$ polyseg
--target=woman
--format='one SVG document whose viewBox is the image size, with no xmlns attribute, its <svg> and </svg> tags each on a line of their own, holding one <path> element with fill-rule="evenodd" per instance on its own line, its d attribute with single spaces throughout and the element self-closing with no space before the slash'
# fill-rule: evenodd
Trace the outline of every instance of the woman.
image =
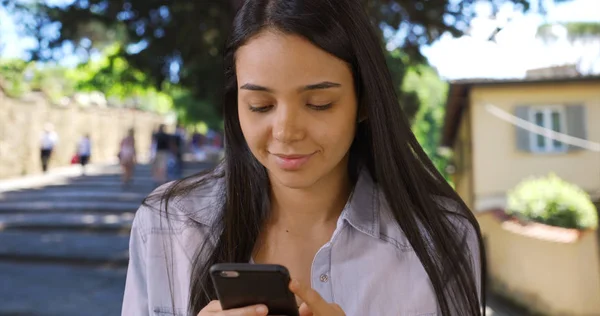
<svg viewBox="0 0 600 316">
<path fill-rule="evenodd" d="M 135 166 L 136 162 L 136 157 L 135 140 L 134 136 L 135 134 L 133 129 L 129 129 L 127 136 L 123 138 L 120 144 L 119 157 L 120 162 L 122 169 L 122 185 L 125 186 L 129 185 L 132 179 Z"/>
<path fill-rule="evenodd" d="M 132 229 L 130 261 L 122 315 L 268 315 L 263 306 L 250 306 L 237 310 L 221 311 L 208 272 L 211 265 L 220 262 L 278 263 L 288 267 L 293 280 L 291 288 L 299 300 L 301 315 L 395 315 L 481 315 L 484 264 L 480 230 L 474 216 L 436 170 L 417 142 L 399 105 L 378 38 L 361 6 L 354 0 L 323 1 L 248 0 L 235 17 L 232 35 L 225 52 L 226 90 L 224 102 L 225 134 L 225 161 L 213 171 L 161 187 L 145 202 L 136 215 Z"/>
</svg>

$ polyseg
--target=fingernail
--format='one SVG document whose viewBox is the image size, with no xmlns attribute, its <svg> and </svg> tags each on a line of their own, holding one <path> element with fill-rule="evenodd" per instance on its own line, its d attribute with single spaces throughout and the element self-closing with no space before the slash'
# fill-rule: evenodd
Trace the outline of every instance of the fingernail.
<svg viewBox="0 0 600 316">
<path fill-rule="evenodd" d="M 266 307 L 266 306 L 261 305 L 256 308 L 256 312 L 261 315 L 266 315 L 267 311 L 268 311 Z"/>
</svg>

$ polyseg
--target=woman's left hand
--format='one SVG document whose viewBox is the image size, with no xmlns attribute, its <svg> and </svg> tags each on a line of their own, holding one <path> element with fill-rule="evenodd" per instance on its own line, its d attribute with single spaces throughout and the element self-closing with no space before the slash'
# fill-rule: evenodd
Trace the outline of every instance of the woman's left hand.
<svg viewBox="0 0 600 316">
<path fill-rule="evenodd" d="M 299 309 L 300 316 L 345 316 L 344 312 L 339 305 L 327 302 L 321 297 L 319 293 L 312 289 L 301 284 L 298 281 L 294 280 L 290 284 L 290 290 L 300 298 L 303 302 Z"/>
</svg>

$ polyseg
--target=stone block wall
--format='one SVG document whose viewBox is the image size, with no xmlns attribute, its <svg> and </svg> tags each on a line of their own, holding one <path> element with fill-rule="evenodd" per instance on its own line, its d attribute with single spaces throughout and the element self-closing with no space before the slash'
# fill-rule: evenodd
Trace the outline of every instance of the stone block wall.
<svg viewBox="0 0 600 316">
<path fill-rule="evenodd" d="M 21 99 L 12 99 L 3 94 L 0 88 L 0 179 L 22 176 L 41 172 L 40 153 L 40 142 L 45 123 L 52 123 L 59 139 L 50 163 L 50 168 L 69 165 L 75 152 L 78 141 L 84 134 L 89 134 L 92 142 L 92 152 L 91 163 L 102 163 L 115 161 L 121 139 L 125 136 L 129 128 L 134 127 L 135 133 L 137 150 L 142 160 L 147 159 L 150 148 L 152 131 L 160 124 L 164 122 L 164 117 L 157 114 L 130 109 L 90 107 L 84 108 L 73 104 L 65 107 L 50 104 L 41 93 L 31 93 Z"/>
</svg>

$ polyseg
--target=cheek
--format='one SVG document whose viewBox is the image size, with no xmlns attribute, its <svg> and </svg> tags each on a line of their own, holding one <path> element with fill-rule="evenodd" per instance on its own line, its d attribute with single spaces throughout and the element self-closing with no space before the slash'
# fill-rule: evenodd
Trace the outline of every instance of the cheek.
<svg viewBox="0 0 600 316">
<path fill-rule="evenodd" d="M 254 119 L 250 118 L 250 115 L 242 113 L 239 113 L 240 122 L 240 126 L 244 137 L 250 149 L 254 152 L 264 146 L 268 139 L 268 129 L 264 121 Z"/>
<path fill-rule="evenodd" d="M 329 152 L 328 155 L 338 155 L 342 156 L 346 154 L 354 138 L 355 132 L 355 122 L 350 118 L 345 118 L 331 122 L 319 129 L 319 135 L 314 134 L 320 141 L 325 150 Z"/>
</svg>

